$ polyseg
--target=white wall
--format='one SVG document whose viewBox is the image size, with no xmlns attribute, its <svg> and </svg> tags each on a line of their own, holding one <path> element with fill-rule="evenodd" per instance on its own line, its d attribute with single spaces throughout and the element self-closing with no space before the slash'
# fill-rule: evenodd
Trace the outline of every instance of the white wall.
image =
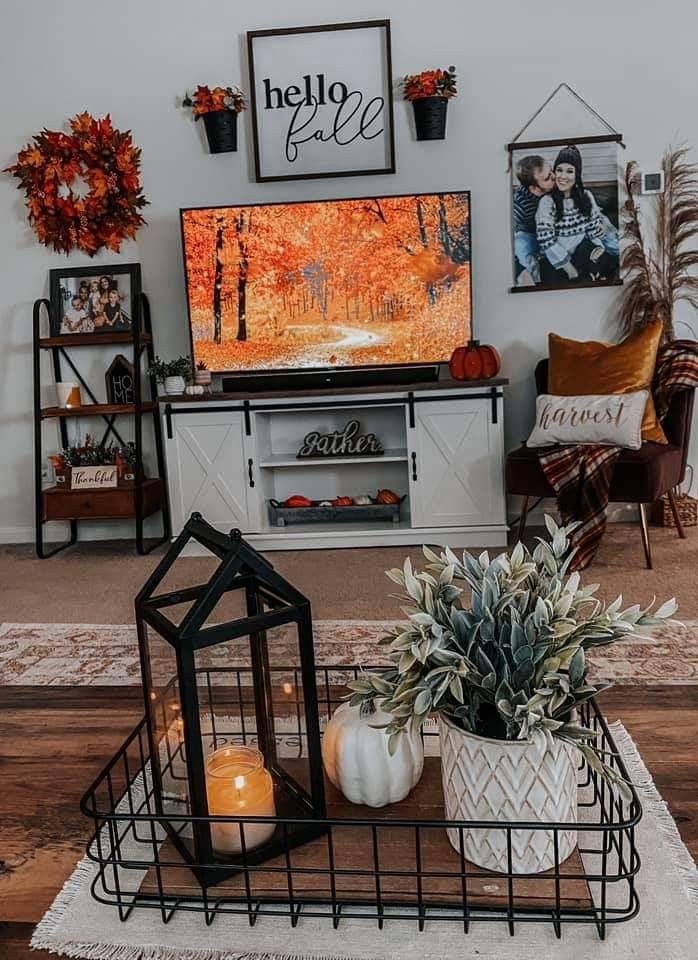
<svg viewBox="0 0 698 960">
<path fill-rule="evenodd" d="M 695 50 L 698 10 L 692 0 L 670 0 L 660 9 L 648 0 L 566 0 L 550 7 L 535 0 L 497 0 L 476 4 L 445 0 L 438 3 L 298 0 L 244 5 L 225 0 L 121 0 L 117 3 L 97 0 L 4 0 L 0 12 L 0 165 L 8 164 L 33 133 L 45 126 L 59 130 L 70 116 L 87 108 L 94 116 L 110 112 L 116 127 L 131 129 L 142 152 L 147 225 L 116 259 L 141 261 L 145 287 L 153 303 L 157 351 L 166 357 L 187 351 L 187 331 L 177 212 L 183 206 L 466 188 L 473 193 L 475 333 L 500 348 L 511 384 L 507 396 L 507 442 L 511 448 L 529 432 L 533 407 L 532 369 L 545 351 L 548 330 L 580 338 L 610 335 L 614 289 L 510 295 L 509 186 L 505 145 L 560 80 L 570 83 L 624 134 L 630 157 L 654 169 L 666 145 L 679 139 L 698 144 Z M 395 101 L 397 175 L 257 185 L 251 176 L 249 115 L 244 118 L 240 152 L 210 157 L 201 144 L 202 131 L 176 105 L 184 90 L 199 82 L 247 85 L 244 46 L 245 30 L 380 17 L 392 19 L 394 75 L 455 63 L 461 94 L 450 107 L 446 142 L 416 143 L 411 131 L 407 104 Z M 0 191 L 0 540 L 30 539 L 33 516 L 32 482 L 31 303 L 46 292 L 49 268 L 90 263 L 85 255 L 56 256 L 33 240 L 14 180 L 3 176 Z M 530 130 L 534 136 L 597 133 L 600 129 L 567 99 L 547 121 Z M 101 253 L 94 262 L 113 262 L 115 256 Z"/>
</svg>

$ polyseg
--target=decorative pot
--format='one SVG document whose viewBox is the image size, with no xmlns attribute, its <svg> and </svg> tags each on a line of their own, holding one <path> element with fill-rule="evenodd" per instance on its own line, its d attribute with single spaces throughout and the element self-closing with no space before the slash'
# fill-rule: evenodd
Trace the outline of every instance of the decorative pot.
<svg viewBox="0 0 698 960">
<path fill-rule="evenodd" d="M 440 738 L 443 790 L 447 820 L 490 821 L 509 824 L 517 821 L 577 824 L 577 778 L 578 752 L 574 746 L 555 739 L 553 748 L 540 753 L 537 746 L 525 741 L 509 741 L 486 738 L 469 733 L 457 727 L 445 716 L 440 717 Z M 490 828 L 447 829 L 448 840 L 458 853 L 462 831 L 464 857 L 468 861 L 491 871 L 508 872 L 507 831 L 493 824 Z M 555 867 L 555 848 L 554 831 L 541 829 L 512 829 L 511 834 L 511 869 L 513 873 L 539 873 Z M 567 859 L 575 848 L 577 838 L 576 829 L 558 831 L 558 865 Z"/>
<path fill-rule="evenodd" d="M 210 153 L 233 152 L 237 151 L 237 111 L 224 109 L 203 114 L 203 119 Z"/>
<path fill-rule="evenodd" d="M 448 99 L 440 96 L 430 96 L 417 99 L 412 101 L 414 110 L 416 135 L 418 141 L 432 140 L 445 140 Z"/>
<path fill-rule="evenodd" d="M 392 718 L 378 707 L 373 712 L 345 703 L 337 708 L 327 725 L 322 740 L 322 754 L 325 771 L 330 781 L 351 802 L 376 808 L 402 801 L 421 778 L 424 760 L 423 742 L 419 733 L 406 733 L 399 738 L 396 751 L 391 755 L 388 749 L 388 738 L 382 729 L 376 727 L 389 723 Z"/>
<path fill-rule="evenodd" d="M 194 371 L 194 384 L 205 388 L 210 386 L 212 382 L 212 375 L 210 370 L 206 369 L 202 370 L 196 368 Z"/>
<path fill-rule="evenodd" d="M 179 395 L 184 394 L 186 385 L 184 377 L 180 376 L 170 376 L 164 378 L 164 390 L 166 395 Z"/>
</svg>

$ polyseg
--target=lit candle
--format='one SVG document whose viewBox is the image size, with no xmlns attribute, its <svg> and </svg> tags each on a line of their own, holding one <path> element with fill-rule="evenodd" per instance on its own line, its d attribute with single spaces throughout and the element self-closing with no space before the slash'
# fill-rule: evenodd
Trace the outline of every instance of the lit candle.
<svg viewBox="0 0 698 960">
<path fill-rule="evenodd" d="M 206 759 L 206 784 L 209 815 L 250 817 L 259 816 L 276 816 L 272 776 L 263 766 L 264 758 L 259 751 L 249 746 L 219 748 Z M 221 853 L 240 853 L 242 849 L 241 831 L 239 823 L 211 823 L 211 829 L 214 850 Z M 243 827 L 246 850 L 254 849 L 269 840 L 275 831 L 275 823 L 245 823 Z"/>
</svg>

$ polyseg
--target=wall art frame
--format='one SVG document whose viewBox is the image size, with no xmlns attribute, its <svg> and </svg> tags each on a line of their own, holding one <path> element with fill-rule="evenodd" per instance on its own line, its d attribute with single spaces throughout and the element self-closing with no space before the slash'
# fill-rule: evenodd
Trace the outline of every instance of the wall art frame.
<svg viewBox="0 0 698 960">
<path fill-rule="evenodd" d="M 67 335 L 88 335 L 130 332 L 133 328 L 133 315 L 137 299 L 142 294 L 140 263 L 118 263 L 55 269 L 49 271 L 49 282 L 51 309 L 51 336 Z"/>
<path fill-rule="evenodd" d="M 255 181 L 265 182 L 396 173 L 390 20 L 369 20 L 323 25 L 251 31 L 247 34 Z M 299 64 L 314 63 L 305 70 Z"/>
</svg>

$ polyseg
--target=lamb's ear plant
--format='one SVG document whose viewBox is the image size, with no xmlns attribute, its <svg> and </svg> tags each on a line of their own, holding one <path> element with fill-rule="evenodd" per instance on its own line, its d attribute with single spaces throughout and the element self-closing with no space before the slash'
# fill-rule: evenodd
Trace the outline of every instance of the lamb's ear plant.
<svg viewBox="0 0 698 960">
<path fill-rule="evenodd" d="M 671 618 L 678 606 L 673 598 L 652 612 L 654 601 L 643 610 L 638 604 L 622 609 L 622 596 L 607 605 L 594 596 L 600 585 L 581 586 L 579 574 L 567 572 L 574 552 L 568 537 L 577 524 L 560 527 L 546 515 L 550 541 L 540 538 L 532 553 L 523 544 L 490 560 L 487 551 L 476 558 L 465 551 L 459 558 L 447 547 L 438 554 L 424 546 L 426 568 L 415 572 L 408 557 L 402 569 L 389 570 L 386 575 L 404 590 L 397 597 L 409 622 L 381 640 L 393 665 L 377 672 L 366 672 L 349 684 L 353 705 L 376 701 L 393 718 L 385 728 L 391 750 L 405 731 L 418 729 L 431 713 L 442 713 L 460 728 L 478 735 L 507 740 L 527 740 L 546 750 L 556 738 L 576 745 L 589 765 L 628 797 L 628 787 L 615 768 L 607 764 L 596 742 L 597 733 L 578 722 L 577 707 L 609 686 L 588 681 L 586 650 L 606 645 L 636 632 L 638 627 L 657 625 Z M 464 587 L 471 588 L 470 607 L 463 608 Z"/>
</svg>

